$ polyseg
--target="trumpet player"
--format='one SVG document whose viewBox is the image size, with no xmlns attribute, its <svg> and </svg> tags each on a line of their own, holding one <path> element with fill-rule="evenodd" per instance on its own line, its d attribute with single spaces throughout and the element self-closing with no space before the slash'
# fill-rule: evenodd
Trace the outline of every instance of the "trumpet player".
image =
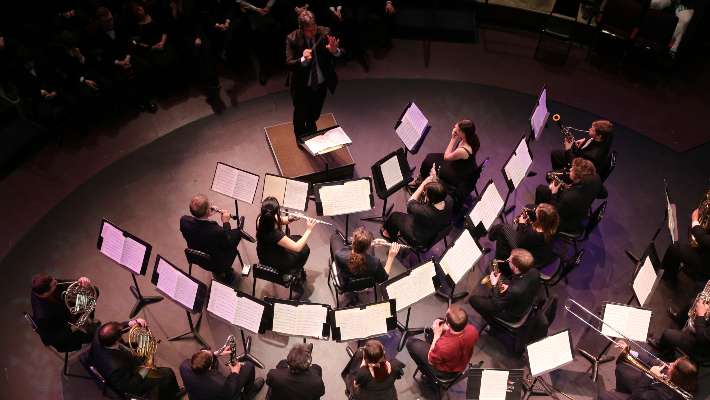
<svg viewBox="0 0 710 400">
<path fill-rule="evenodd" d="M 665 253 L 662 262 L 664 269 L 664 273 L 663 278 L 673 285 L 676 282 L 681 263 L 684 264 L 684 270 L 695 282 L 702 283 L 710 279 L 710 233 L 703 228 L 700 223 L 700 214 L 699 209 L 695 209 L 691 215 L 691 232 L 698 246 L 693 246 L 687 243 L 671 243 Z"/>
<path fill-rule="evenodd" d="M 613 125 L 610 121 L 604 120 L 598 120 L 593 122 L 588 131 L 588 136 L 580 139 L 568 140 L 572 138 L 565 137 L 563 144 L 564 150 L 554 150 L 551 154 L 551 162 L 553 170 L 560 170 L 571 164 L 574 158 L 579 157 L 589 160 L 594 164 L 598 171 L 603 171 L 606 166 L 610 151 L 613 133 Z"/>
<path fill-rule="evenodd" d="M 148 326 L 143 318 L 138 318 L 121 323 L 113 321 L 104 324 L 99 328 L 94 336 L 88 355 L 89 364 L 94 366 L 108 383 L 112 387 L 121 393 L 127 393 L 132 395 L 157 394 L 158 400 L 171 400 L 181 397 L 184 393 L 178 385 L 175 374 L 171 368 L 163 367 L 149 369 L 142 366 L 145 360 L 135 355 L 122 338 L 125 332 L 137 325 L 144 327 Z"/>
<path fill-rule="evenodd" d="M 495 254 L 495 259 L 509 259 L 512 248 L 521 248 L 529 251 L 533 256 L 536 265 L 546 265 L 554 259 L 552 242 L 559 225 L 559 216 L 554 206 L 546 203 L 542 203 L 534 207 L 526 207 L 520 215 L 515 219 L 515 225 L 501 224 L 494 225 L 489 232 L 488 238 L 496 243 Z"/>
<path fill-rule="evenodd" d="M 31 299 L 33 318 L 37 327 L 37 332 L 45 345 L 51 346 L 60 352 L 68 352 L 80 349 L 82 344 L 91 342 L 93 334 L 100 322 L 95 322 L 79 327 L 73 325 L 77 316 L 72 313 L 65 304 L 64 297 L 65 292 L 73 280 L 59 280 L 47 274 L 41 273 L 33 276 Z M 80 277 L 77 281 L 79 285 L 88 287 L 92 285 L 91 280 L 86 277 Z M 90 318 L 93 319 L 93 312 Z"/>
<path fill-rule="evenodd" d="M 264 378 L 255 378 L 255 366 L 251 361 L 237 362 L 228 366 L 230 372 L 225 376 L 220 370 L 219 356 L 228 356 L 237 349 L 230 349 L 218 354 L 209 349 L 203 349 L 193 354 L 191 358 L 184 360 L 180 366 L 180 373 L 187 393 L 190 400 L 227 400 L 250 399 L 254 398 L 264 385 Z"/>
</svg>

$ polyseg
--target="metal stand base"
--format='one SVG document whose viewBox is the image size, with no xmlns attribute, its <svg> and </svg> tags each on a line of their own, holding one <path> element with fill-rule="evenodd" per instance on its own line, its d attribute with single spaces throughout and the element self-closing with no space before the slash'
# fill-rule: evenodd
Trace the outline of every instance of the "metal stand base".
<svg viewBox="0 0 710 400">
<path fill-rule="evenodd" d="M 400 341 L 398 345 L 398 351 L 400 351 L 404 348 L 409 337 L 415 336 L 420 334 L 424 332 L 425 328 L 409 328 L 409 321 L 411 312 L 411 308 L 408 308 L 407 313 L 405 324 L 403 324 L 397 320 L 397 324 L 396 328 L 401 332 L 401 337 Z"/>
<path fill-rule="evenodd" d="M 586 351 L 582 349 L 577 349 L 582 356 L 589 361 L 592 365 L 592 381 L 596 382 L 598 375 L 598 370 L 600 365 L 609 362 L 614 361 L 616 357 L 610 356 L 601 356 L 598 358 L 592 355 Z"/>
<path fill-rule="evenodd" d="M 255 364 L 259 369 L 266 369 L 263 363 L 250 353 L 251 345 L 251 337 L 245 337 L 243 330 L 240 330 L 243 345 L 244 349 L 244 353 L 243 353 L 236 358 L 241 361 L 248 360 Z"/>
<path fill-rule="evenodd" d="M 130 290 L 133 295 L 136 299 L 136 302 L 133 307 L 129 315 L 130 319 L 131 318 L 135 317 L 141 310 L 144 306 L 162 301 L 164 297 L 158 296 L 153 296 L 143 297 L 138 288 L 136 283 L 136 286 L 130 286 Z M 133 277 L 133 278 L 135 282 L 135 277 Z"/>
<path fill-rule="evenodd" d="M 207 346 L 206 342 L 199 333 L 201 323 L 203 314 L 201 312 L 196 323 L 193 323 L 192 316 L 190 312 L 186 310 L 186 313 L 190 330 L 186 332 L 179 335 L 173 336 L 168 338 L 168 341 L 182 340 L 185 339 L 194 339 L 203 346 Z"/>
</svg>

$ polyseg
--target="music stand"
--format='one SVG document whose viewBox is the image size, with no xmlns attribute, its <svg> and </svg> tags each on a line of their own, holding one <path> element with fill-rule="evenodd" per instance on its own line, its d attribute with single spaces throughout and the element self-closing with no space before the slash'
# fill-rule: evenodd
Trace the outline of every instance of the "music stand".
<svg viewBox="0 0 710 400">
<path fill-rule="evenodd" d="M 548 120 L 549 114 L 547 106 L 547 89 L 545 84 L 541 90 L 540 94 L 531 114 L 529 121 L 530 121 L 530 139 L 527 141 L 535 140 L 539 140 Z"/>
<path fill-rule="evenodd" d="M 409 153 L 416 154 L 431 129 L 429 122 L 417 105 L 413 102 L 408 102 L 394 126 L 395 132 Z"/>
<path fill-rule="evenodd" d="M 368 211 L 374 207 L 374 198 L 372 194 L 372 181 L 370 177 L 360 178 L 345 180 L 314 184 L 314 188 L 317 216 L 335 216 L 345 214 L 346 218 L 345 223 L 345 237 L 348 238 L 349 228 L 349 215 L 353 213 Z M 352 198 L 358 198 L 357 204 L 352 202 Z M 330 197 L 335 195 L 335 199 Z M 328 193 L 325 197 L 322 195 Z"/>
<path fill-rule="evenodd" d="M 188 321 L 189 331 L 175 336 L 169 337 L 168 341 L 187 339 L 191 336 L 203 346 L 207 346 L 206 342 L 199 333 L 202 317 L 202 309 L 207 291 L 205 284 L 184 272 L 179 268 L 165 259 L 161 255 L 157 255 L 155 262 L 153 272 L 151 277 L 151 281 L 158 291 L 162 293 L 179 306 L 185 309 L 186 316 Z M 193 322 L 192 313 L 200 313 L 196 322 Z"/>
<path fill-rule="evenodd" d="M 152 248 L 150 244 L 113 224 L 106 219 L 102 219 L 97 244 L 97 249 L 103 254 L 130 272 L 133 283 L 129 288 L 136 301 L 128 317 L 133 318 L 143 307 L 163 300 L 162 296 L 143 296 L 139 288 L 135 275 L 146 275 L 147 268 Z"/>
<path fill-rule="evenodd" d="M 262 188 L 262 201 L 267 197 L 271 196 L 276 198 L 280 205 L 282 207 L 299 211 L 304 212 L 307 210 L 308 201 L 309 183 L 272 174 L 266 173 L 264 176 L 264 184 Z M 305 186 L 305 196 L 301 197 L 301 193 L 296 192 L 298 196 L 296 200 L 291 201 L 294 197 L 288 195 L 295 192 L 293 189 L 299 187 L 301 188 L 300 192 L 303 192 L 303 186 Z M 271 188 L 271 186 L 278 186 L 278 190 L 276 192 L 276 188 L 267 191 L 267 187 Z M 293 188 L 290 192 L 289 188 Z"/>
<path fill-rule="evenodd" d="M 466 394 L 466 399 L 479 400 L 481 397 L 481 389 L 484 389 L 484 383 L 490 387 L 489 379 L 496 381 L 496 375 L 503 373 L 507 375 L 506 380 L 506 388 L 501 388 L 505 393 L 505 400 L 520 400 L 523 394 L 523 387 L 524 369 L 473 368 L 468 371 L 468 376 Z M 501 392 L 495 393 L 500 397 Z"/>
<path fill-rule="evenodd" d="M 487 182 L 484 188 L 476 203 L 469 213 L 465 218 L 464 226 L 468 229 L 474 238 L 479 239 L 487 234 L 489 230 L 502 211 L 505 205 L 504 201 L 492 179 Z"/>
<path fill-rule="evenodd" d="M 412 171 L 407 161 L 406 152 L 402 147 L 385 156 L 371 167 L 372 175 L 376 194 L 383 202 L 382 212 L 380 216 L 374 216 L 363 218 L 361 220 L 384 223 L 391 212 L 394 205 L 387 207 L 388 197 L 395 193 L 408 184 L 413 180 Z M 387 180 L 383 174 L 383 167 L 386 171 L 396 171 L 398 167 L 398 176 L 391 177 L 389 172 Z"/>
<path fill-rule="evenodd" d="M 378 337 L 386 334 L 397 327 L 396 302 L 393 298 L 374 303 L 367 304 L 331 310 L 329 314 L 330 324 L 332 330 L 331 337 L 338 342 L 358 340 L 366 340 L 374 337 Z M 371 320 L 379 320 L 377 326 L 372 327 Z M 357 332 L 353 330 L 357 327 L 363 330 Z M 347 329 L 343 329 L 346 325 Z"/>
<path fill-rule="evenodd" d="M 436 291 L 436 295 L 445 299 L 450 304 L 468 296 L 468 292 L 455 293 L 455 286 L 463 277 L 479 260 L 483 254 L 480 244 L 476 241 L 468 230 L 464 230 L 451 247 L 447 249 L 436 264 L 445 281 L 446 285 L 450 288 L 450 292 L 443 291 L 443 285 Z"/>
<path fill-rule="evenodd" d="M 239 213 L 239 205 L 237 199 L 249 204 L 253 204 L 259 180 L 259 175 L 221 162 L 217 162 L 211 185 L 210 190 L 214 191 L 234 199 L 235 209 L 235 215 L 231 218 L 238 221 L 238 228 L 242 236 L 248 241 L 253 243 L 257 241 L 249 234 L 243 230 L 243 221 Z"/>
<path fill-rule="evenodd" d="M 505 207 L 508 203 L 511 194 L 520 184 L 527 175 L 533 161 L 533 156 L 528 145 L 527 137 L 524 135 L 518 143 L 515 150 L 513 151 L 501 170 L 508 188 L 508 191 L 505 198 L 503 212 L 502 216 L 509 214 L 514 209 L 514 205 L 507 209 Z"/>
<path fill-rule="evenodd" d="M 572 398 L 544 381 L 542 375 L 558 369 L 574 361 L 572 350 L 572 342 L 569 329 L 567 329 L 541 339 L 527 345 L 526 351 L 531 374 L 534 378 L 530 385 L 524 384 L 525 400 L 531 396 L 552 396 L 553 392 L 557 392 L 572 400 Z M 549 391 L 541 391 L 535 390 L 535 385 L 539 380 Z"/>
<path fill-rule="evenodd" d="M 436 292 L 437 288 L 441 286 L 440 279 L 436 272 L 436 266 L 434 260 L 432 259 L 380 284 L 380 289 L 385 299 L 395 299 L 398 312 L 407 308 L 407 313 L 404 325 L 397 318 L 397 323 L 396 327 L 401 333 L 401 338 L 398 347 L 398 351 L 402 350 L 408 338 L 423 332 L 425 328 L 410 328 L 409 323 L 412 305 L 426 297 Z"/>
<path fill-rule="evenodd" d="M 304 345 L 308 337 L 321 340 L 328 340 L 331 330 L 329 316 L 331 309 L 330 305 L 323 304 L 280 299 L 267 297 L 263 300 L 270 304 L 266 312 L 265 319 L 265 329 L 284 335 L 298 337 L 302 337 Z M 315 321 L 304 321 L 310 323 L 314 323 L 308 329 L 304 328 L 303 315 L 314 314 L 322 313 L 322 318 L 317 327 Z M 274 323 L 276 318 L 276 309 L 280 307 L 284 305 L 283 310 L 279 311 L 281 318 L 292 316 L 296 321 L 280 321 L 276 324 Z"/>
</svg>

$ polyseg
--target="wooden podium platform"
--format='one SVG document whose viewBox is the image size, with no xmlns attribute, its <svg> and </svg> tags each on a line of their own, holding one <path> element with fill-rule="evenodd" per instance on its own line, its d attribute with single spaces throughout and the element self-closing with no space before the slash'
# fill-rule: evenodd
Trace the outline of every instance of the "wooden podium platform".
<svg viewBox="0 0 710 400">
<path fill-rule="evenodd" d="M 306 151 L 297 145 L 292 123 L 288 122 L 264 128 L 267 140 L 280 174 L 285 177 L 311 182 L 322 182 L 352 178 L 355 164 L 347 147 L 329 153 L 323 156 L 317 157 L 312 156 Z M 337 124 L 332 112 L 321 116 L 317 122 L 317 128 L 320 130 Z"/>
</svg>

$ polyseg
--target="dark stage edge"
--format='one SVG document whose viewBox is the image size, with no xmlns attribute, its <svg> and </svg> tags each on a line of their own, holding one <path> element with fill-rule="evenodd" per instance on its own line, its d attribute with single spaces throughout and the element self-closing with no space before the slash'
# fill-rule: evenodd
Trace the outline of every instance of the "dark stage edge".
<svg viewBox="0 0 710 400">
<path fill-rule="evenodd" d="M 59 277 L 89 276 L 102 289 L 96 315 L 103 321 L 127 319 L 133 300 L 128 290 L 129 274 L 100 255 L 95 248 L 101 218 L 106 218 L 153 244 L 153 259 L 157 253 L 179 266 L 186 266 L 178 223 L 194 193 L 207 193 L 216 205 L 231 209 L 232 200 L 209 190 L 215 163 L 220 161 L 261 174 L 278 172 L 264 136 L 264 127 L 290 120 L 292 109 L 287 91 L 246 102 L 220 116 L 211 116 L 182 127 L 135 152 L 97 174 L 50 212 L 3 260 L 2 320 L 6 323 L 0 335 L 3 374 L 0 380 L 1 399 L 100 399 L 100 393 L 89 380 L 61 378 L 61 361 L 41 343 L 22 318 L 22 311 L 29 311 L 30 276 L 43 270 Z M 416 80 L 362 80 L 341 82 L 336 95 L 327 99 L 325 111 L 334 113 L 355 144 L 351 147 L 356 176 L 369 176 L 371 164 L 401 145 L 392 128 L 404 105 L 413 99 L 430 119 L 433 128 L 418 154 L 409 159 L 416 166 L 428 152 L 441 152 L 448 141 L 452 124 L 462 118 L 473 118 L 482 142 L 479 160 L 489 155 L 492 159 L 479 184 L 492 178 L 499 187 L 504 187 L 500 169 L 526 128 L 534 96 L 479 85 L 448 81 Z M 592 308 L 604 301 L 625 301 L 629 296 L 629 279 L 632 269 L 623 249 L 641 252 L 663 217 L 663 178 L 668 178 L 681 218 L 681 233 L 687 228 L 690 209 L 697 207 L 703 191 L 710 144 L 680 155 L 639 134 L 618 126 L 614 146 L 619 152 L 619 165 L 607 182 L 610 195 L 605 219 L 584 247 L 588 250 L 583 265 L 552 291 L 563 299 L 571 297 Z M 167 342 L 165 338 L 187 330 L 183 311 L 169 300 L 146 307 L 141 314 L 162 341 L 157 352 L 157 365 L 175 368 L 200 347 L 195 341 Z M 336 304 L 326 284 L 329 229 L 319 225 L 310 239 L 311 254 L 307 267 L 311 301 Z M 548 152 L 561 145 L 560 133 L 551 125 L 533 146 L 535 177 L 527 179 L 510 201 L 519 207 L 530 202 L 549 165 Z M 345 344 L 315 341 L 314 360 L 325 368 L 326 399 L 344 398 L 340 372 L 347 360 Z M 574 363 L 551 375 L 554 384 L 578 399 L 594 399 L 596 388 L 588 378 L 588 365 L 579 355 Z M 522 361 L 508 355 L 499 342 L 483 332 L 472 361 L 484 360 L 487 367 L 522 367 Z M 301 340 L 266 335 L 255 338 L 252 353 L 269 367 L 285 356 L 289 346 Z M 447 304 L 432 296 L 413 306 L 411 326 L 428 326 L 434 317 L 442 316 Z M 397 385 L 400 399 L 433 398 L 432 392 L 412 381 L 413 365 L 405 350 L 397 356 L 407 364 L 406 375 Z M 220 346 L 233 329 L 206 315 L 200 334 L 214 347 Z M 560 113 L 567 122 L 582 129 L 598 116 L 551 101 L 550 111 Z M 670 323 L 663 312 L 663 297 L 675 295 L 662 287 L 654 300 L 654 334 Z M 550 332 L 571 328 L 575 345 L 582 332 L 582 325 L 560 311 Z M 253 234 L 258 205 L 241 204 L 240 212 L 247 217 L 246 229 Z M 614 387 L 613 363 L 602 366 L 599 387 Z M 257 262 L 255 245 L 245 243 L 240 246 L 245 263 Z M 478 283 L 481 274 L 478 269 L 463 279 L 458 289 L 469 289 Z M 259 284 L 258 295 L 288 295 L 282 288 Z M 450 399 L 464 399 L 465 382 L 450 390 Z M 138 278 L 144 295 L 156 294 L 148 279 Z M 399 192 L 390 199 L 401 211 L 408 195 Z M 385 341 L 392 356 L 398 339 L 395 333 Z M 657 243 L 661 253 L 669 241 L 665 231 Z M 250 277 L 239 284 L 240 290 L 251 291 Z M 479 319 L 463 301 L 474 323 L 480 326 Z M 344 218 L 328 219 L 343 230 Z M 84 373 L 75 358 L 71 372 Z M 195 276 L 207 282 L 209 275 L 199 270 Z M 396 263 L 393 275 L 404 270 L 400 263 Z M 303 226 L 295 225 L 292 233 L 302 233 Z M 440 244 L 434 251 L 437 255 L 443 250 Z M 378 226 L 366 223 L 373 232 Z M 308 215 L 315 215 L 311 204 Z M 404 257 L 399 262 L 412 263 Z"/>
</svg>

